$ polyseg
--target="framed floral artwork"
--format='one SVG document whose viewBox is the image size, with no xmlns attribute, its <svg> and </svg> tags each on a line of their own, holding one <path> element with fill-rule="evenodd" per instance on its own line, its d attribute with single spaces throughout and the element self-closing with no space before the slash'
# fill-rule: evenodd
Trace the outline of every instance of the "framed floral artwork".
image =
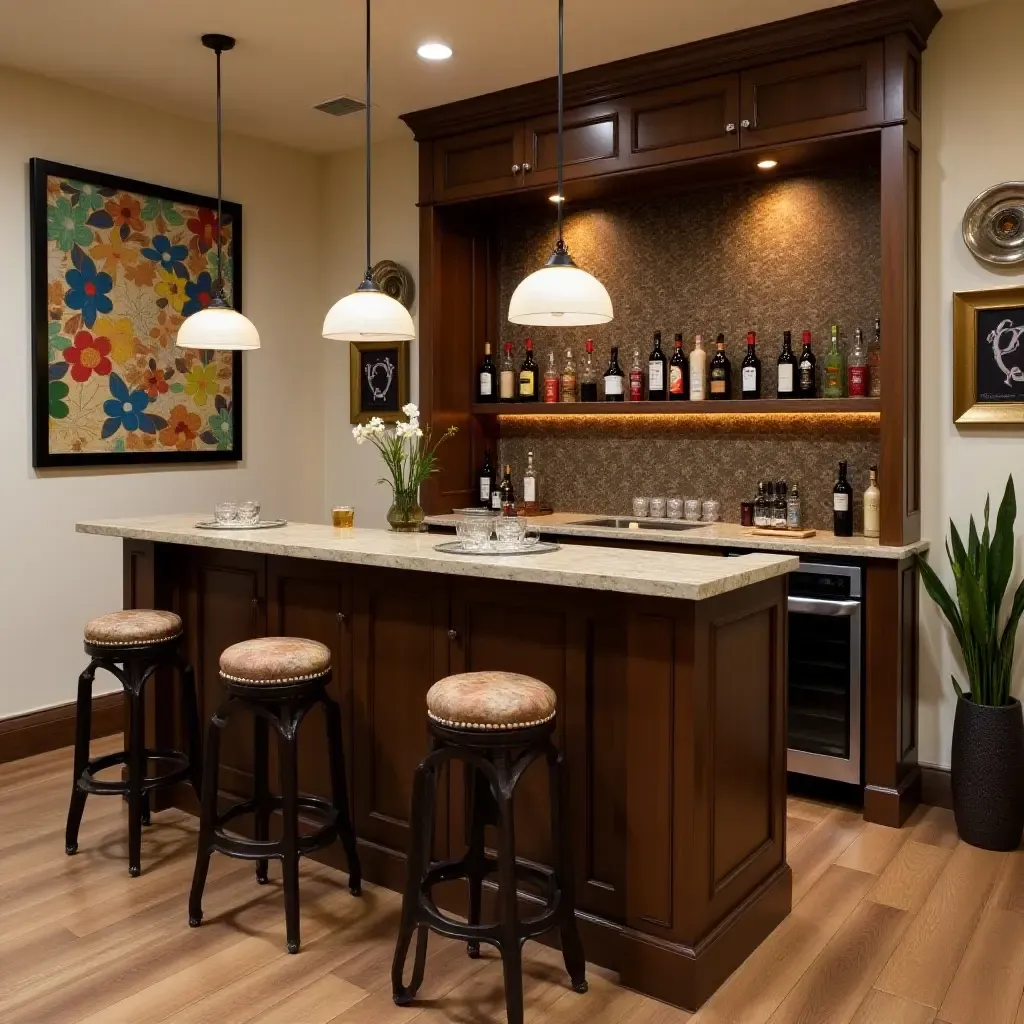
<svg viewBox="0 0 1024 1024">
<path fill-rule="evenodd" d="M 210 304 L 218 272 L 222 268 L 226 296 L 241 311 L 242 249 L 242 212 L 239 204 L 223 202 L 223 225 L 218 226 L 215 199 L 35 158 L 30 163 L 31 245 L 32 249 L 33 463 L 36 467 L 149 464 L 240 460 L 242 456 L 242 361 L 240 352 L 202 352 L 175 347 L 176 333 L 186 317 Z M 222 232 L 224 267 L 217 268 L 217 230 Z"/>
</svg>

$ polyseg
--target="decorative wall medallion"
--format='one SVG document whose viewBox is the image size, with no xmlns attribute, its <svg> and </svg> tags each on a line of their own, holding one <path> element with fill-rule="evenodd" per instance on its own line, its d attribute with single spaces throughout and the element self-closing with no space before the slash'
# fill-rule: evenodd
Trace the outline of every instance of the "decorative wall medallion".
<svg viewBox="0 0 1024 1024">
<path fill-rule="evenodd" d="M 390 342 L 350 342 L 350 418 L 352 423 L 365 423 L 375 416 L 386 422 L 394 422 L 401 417 L 402 407 L 408 402 L 409 378 L 409 341 Z"/>
<path fill-rule="evenodd" d="M 372 277 L 379 288 L 388 296 L 398 301 L 410 310 L 414 299 L 415 288 L 412 276 L 407 269 L 393 261 L 387 260 L 381 260 L 372 269 Z"/>
<path fill-rule="evenodd" d="M 980 261 L 999 266 L 1006 266 L 1024 262 L 1024 182 L 1008 182 L 996 186 L 984 192 L 973 201 L 966 211 L 963 222 L 963 235 L 966 245 Z"/>
</svg>

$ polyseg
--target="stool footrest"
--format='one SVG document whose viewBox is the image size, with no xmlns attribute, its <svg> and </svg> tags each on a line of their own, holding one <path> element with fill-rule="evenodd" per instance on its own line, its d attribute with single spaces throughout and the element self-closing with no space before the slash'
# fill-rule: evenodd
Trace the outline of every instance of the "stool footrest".
<svg viewBox="0 0 1024 1024">
<path fill-rule="evenodd" d="M 212 849 L 236 858 L 255 860 L 284 857 L 284 846 L 282 840 L 255 840 L 225 832 L 224 826 L 236 818 L 256 812 L 255 801 L 251 799 L 234 804 L 218 815 L 215 822 Z M 329 800 L 312 796 L 301 796 L 296 800 L 297 808 L 312 811 L 322 817 L 323 823 L 312 832 L 298 837 L 298 853 L 305 855 L 327 846 L 338 839 L 338 813 Z M 269 796 L 266 804 L 270 810 L 281 810 L 284 802 L 280 796 Z"/>
<path fill-rule="evenodd" d="M 124 780 L 99 780 L 94 777 L 96 773 L 118 765 L 127 766 L 128 754 L 124 750 L 90 760 L 76 782 L 77 787 L 84 792 L 97 795 L 126 794 L 129 789 L 128 782 Z M 184 752 L 166 749 L 146 749 L 144 759 L 170 763 L 172 767 L 167 771 L 157 776 L 145 776 L 140 784 L 143 793 L 190 779 L 190 769 L 188 756 Z"/>
</svg>

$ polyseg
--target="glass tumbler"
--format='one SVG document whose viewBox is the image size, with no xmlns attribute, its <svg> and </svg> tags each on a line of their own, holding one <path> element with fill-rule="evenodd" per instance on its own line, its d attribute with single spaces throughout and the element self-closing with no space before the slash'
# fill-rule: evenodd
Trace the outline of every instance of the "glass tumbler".
<svg viewBox="0 0 1024 1024">
<path fill-rule="evenodd" d="M 686 520 L 693 521 L 699 521 L 701 513 L 701 503 L 699 499 L 685 499 L 684 510 L 684 515 Z"/>
<path fill-rule="evenodd" d="M 334 528 L 345 529 L 349 529 L 354 527 L 354 506 L 343 505 L 332 508 L 332 520 Z"/>
<path fill-rule="evenodd" d="M 634 497 L 632 500 L 632 513 L 634 517 L 640 518 L 648 516 L 649 504 L 649 499 L 642 497 Z"/>
<path fill-rule="evenodd" d="M 215 521 L 219 524 L 230 524 L 236 522 L 238 518 L 238 507 L 236 503 L 232 502 L 222 502 L 215 505 Z"/>
<path fill-rule="evenodd" d="M 650 499 L 650 516 L 653 518 L 665 518 L 666 508 L 666 499 L 662 497 L 655 497 Z"/>
<path fill-rule="evenodd" d="M 667 516 L 671 519 L 678 519 L 682 518 L 684 509 L 683 501 L 677 498 L 668 499 L 667 506 Z"/>
<path fill-rule="evenodd" d="M 260 521 L 260 515 L 261 507 L 259 501 L 244 501 L 238 507 L 238 513 L 237 517 L 239 522 L 246 525 L 254 525 Z"/>
</svg>

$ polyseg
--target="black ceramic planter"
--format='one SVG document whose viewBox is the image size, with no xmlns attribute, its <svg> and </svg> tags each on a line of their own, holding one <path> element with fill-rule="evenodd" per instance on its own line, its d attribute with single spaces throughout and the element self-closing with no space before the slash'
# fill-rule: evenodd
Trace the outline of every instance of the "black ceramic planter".
<svg viewBox="0 0 1024 1024">
<path fill-rule="evenodd" d="M 1020 702 L 1016 699 L 1004 707 L 979 706 L 966 697 L 959 697 L 953 730 L 951 779 L 955 819 L 960 838 L 972 845 L 991 850 L 1005 851 L 1017 849 L 1024 833 L 1024 719 Z"/>
</svg>

